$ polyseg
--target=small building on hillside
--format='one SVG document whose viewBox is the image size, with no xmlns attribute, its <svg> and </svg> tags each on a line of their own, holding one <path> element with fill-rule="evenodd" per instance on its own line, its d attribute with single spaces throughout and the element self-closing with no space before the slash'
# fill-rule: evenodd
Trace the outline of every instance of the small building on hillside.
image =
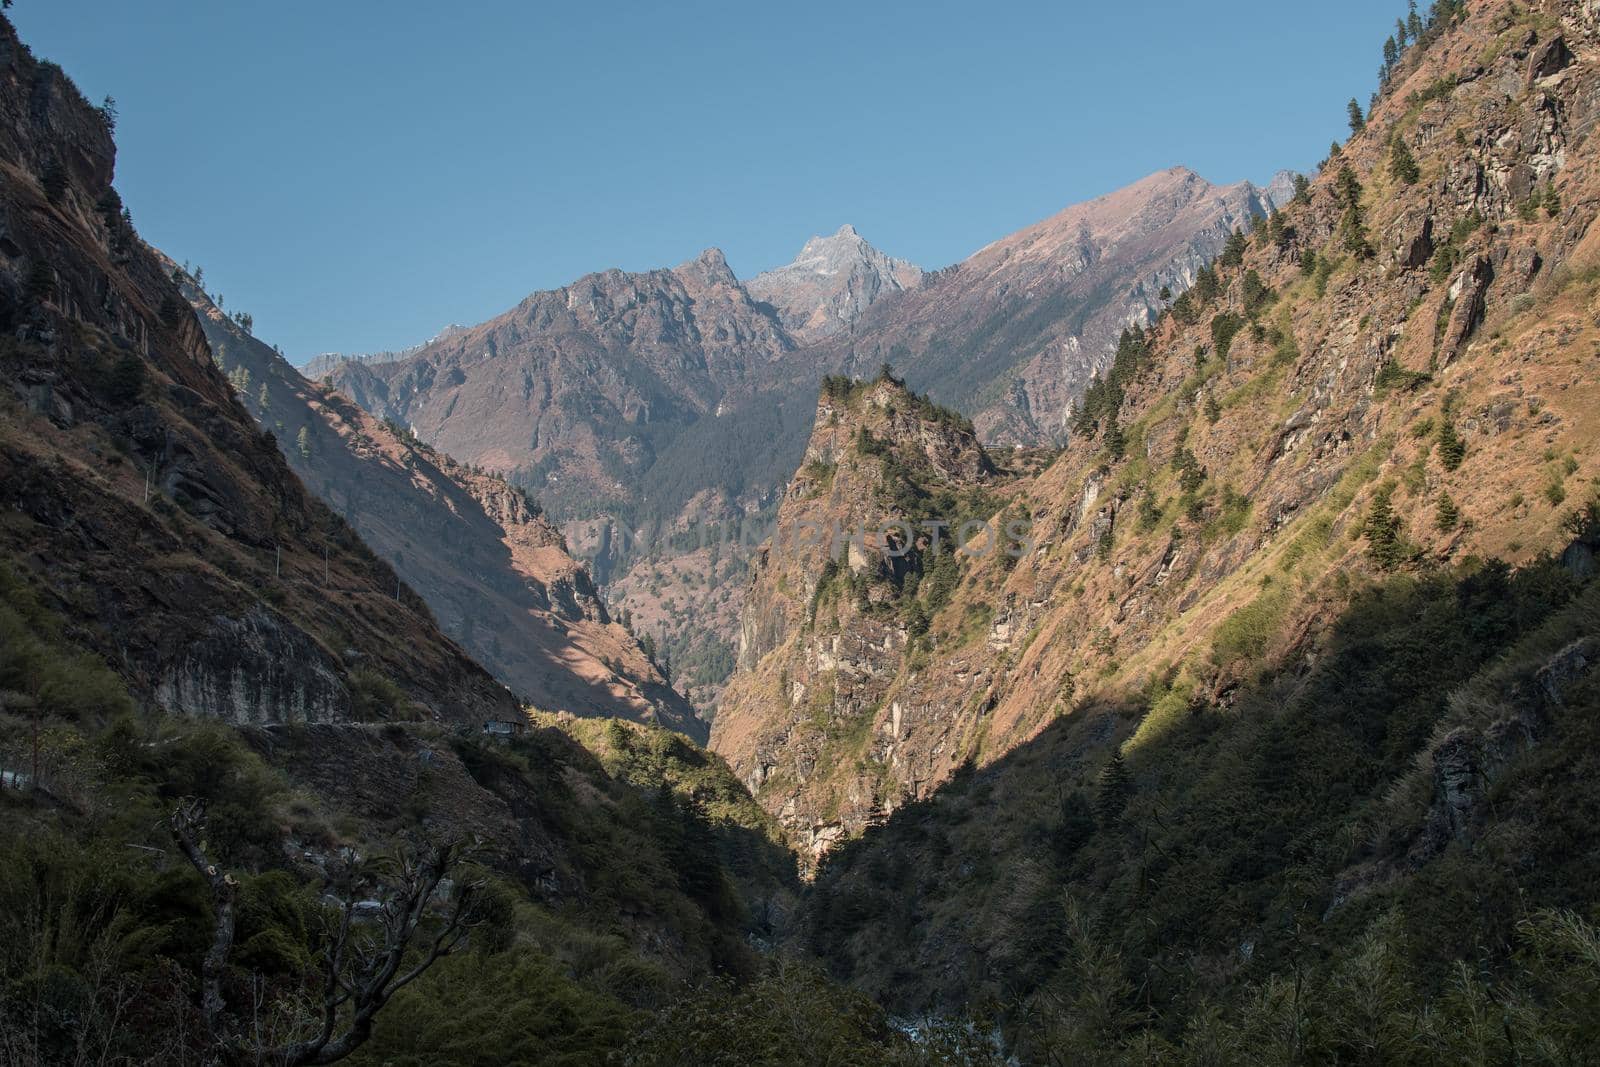
<svg viewBox="0 0 1600 1067">
<path fill-rule="evenodd" d="M 483 725 L 483 733 L 493 738 L 500 739 L 512 739 L 524 736 L 528 733 L 529 727 L 527 721 L 503 720 L 488 720 Z"/>
</svg>

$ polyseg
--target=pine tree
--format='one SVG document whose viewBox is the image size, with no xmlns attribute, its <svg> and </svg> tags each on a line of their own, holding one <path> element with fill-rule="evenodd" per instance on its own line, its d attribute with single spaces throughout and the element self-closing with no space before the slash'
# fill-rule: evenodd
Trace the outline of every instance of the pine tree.
<svg viewBox="0 0 1600 1067">
<path fill-rule="evenodd" d="M 1108 422 L 1105 438 L 1105 447 L 1115 461 L 1124 458 L 1126 450 L 1126 440 L 1122 429 L 1114 415 Z"/>
<path fill-rule="evenodd" d="M 1310 201 L 1310 181 L 1305 175 L 1297 173 L 1294 178 L 1294 190 L 1292 202 L 1296 204 L 1304 204 Z"/>
<path fill-rule="evenodd" d="M 1236 267 L 1242 264 L 1245 251 L 1248 246 L 1245 236 L 1240 230 L 1235 229 L 1226 242 L 1221 258 L 1221 265 L 1225 267 Z"/>
<path fill-rule="evenodd" d="M 1341 166 L 1336 182 L 1339 198 L 1345 205 L 1345 211 L 1339 226 L 1345 249 L 1359 258 L 1366 258 L 1373 253 L 1366 233 L 1361 202 L 1362 188 L 1352 169 L 1347 164 Z"/>
<path fill-rule="evenodd" d="M 1391 174 L 1398 180 L 1408 185 L 1416 184 L 1420 177 L 1420 169 L 1404 138 L 1396 135 L 1391 144 L 1390 167 Z"/>
<path fill-rule="evenodd" d="M 1404 19 L 1397 18 L 1396 23 L 1396 28 L 1395 39 L 1397 46 L 1397 52 L 1403 52 L 1407 46 L 1408 40 L 1408 29 Z"/>
<path fill-rule="evenodd" d="M 1441 532 L 1448 532 L 1455 529 L 1460 524 L 1460 511 L 1448 492 L 1441 492 L 1435 515 L 1435 526 Z"/>
<path fill-rule="evenodd" d="M 267 383 L 263 382 L 260 387 L 257 397 L 257 404 L 260 411 L 265 412 L 269 409 L 270 404 L 270 400 Z"/>
<path fill-rule="evenodd" d="M 1382 486 L 1375 494 L 1364 525 L 1364 532 L 1368 541 L 1368 556 L 1382 569 L 1391 570 L 1403 563 L 1409 555 L 1409 549 L 1401 535 L 1403 527 L 1402 521 L 1394 509 L 1392 500 L 1393 484 Z"/>
<path fill-rule="evenodd" d="M 1416 5 L 1416 0 L 1408 0 L 1408 13 L 1406 23 L 1412 41 L 1420 41 L 1424 26 Z"/>
<path fill-rule="evenodd" d="M 1447 471 L 1456 471 L 1462 464 L 1466 454 L 1466 443 L 1458 434 L 1451 420 L 1445 417 L 1440 423 L 1438 440 L 1440 461 Z"/>
<path fill-rule="evenodd" d="M 1365 128 L 1366 122 L 1360 105 L 1355 98 L 1351 98 L 1348 103 L 1348 121 L 1352 135 L 1359 133 Z"/>
<path fill-rule="evenodd" d="M 308 427 L 302 426 L 299 430 L 296 439 L 296 447 L 302 459 L 309 460 L 311 452 L 309 433 Z"/>
<path fill-rule="evenodd" d="M 1394 37 L 1390 36 L 1383 44 L 1383 70 L 1385 79 L 1398 60 L 1399 54 L 1399 48 Z"/>
<path fill-rule="evenodd" d="M 1119 821 L 1134 791 L 1132 777 L 1118 748 L 1098 776 L 1095 809 L 1096 814 L 1103 826 L 1111 826 Z"/>
</svg>

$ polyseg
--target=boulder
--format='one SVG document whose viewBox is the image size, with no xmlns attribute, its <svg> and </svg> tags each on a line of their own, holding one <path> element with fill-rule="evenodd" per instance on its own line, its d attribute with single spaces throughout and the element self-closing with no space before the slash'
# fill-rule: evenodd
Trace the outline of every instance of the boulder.
<svg viewBox="0 0 1600 1067">
<path fill-rule="evenodd" d="M 1482 320 L 1484 314 L 1486 292 L 1494 276 L 1492 265 L 1486 258 L 1479 256 L 1458 277 L 1452 289 L 1455 301 L 1440 348 L 1442 362 L 1448 364 L 1458 357 L 1465 344 Z"/>
<path fill-rule="evenodd" d="M 1573 60 L 1573 55 L 1563 35 L 1557 35 L 1543 45 L 1534 49 L 1529 64 L 1526 84 L 1531 88 L 1540 80 L 1554 75 L 1567 67 Z"/>
<path fill-rule="evenodd" d="M 1582 681 L 1600 662 L 1600 638 L 1588 637 L 1571 643 L 1553 656 L 1535 675 L 1535 680 L 1543 697 L 1554 707 L 1563 707 L 1568 691 Z"/>
<path fill-rule="evenodd" d="M 1434 254 L 1433 229 L 1433 220 L 1431 215 L 1425 215 L 1419 220 L 1412 220 L 1404 227 L 1399 247 L 1396 253 L 1396 262 L 1403 269 L 1415 269 L 1425 266 Z"/>
</svg>

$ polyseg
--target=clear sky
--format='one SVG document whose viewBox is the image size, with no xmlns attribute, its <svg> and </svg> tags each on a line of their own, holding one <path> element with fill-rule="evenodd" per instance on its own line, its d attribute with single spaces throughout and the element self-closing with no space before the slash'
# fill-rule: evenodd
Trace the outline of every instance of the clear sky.
<svg viewBox="0 0 1600 1067">
<path fill-rule="evenodd" d="M 715 244 L 742 277 L 789 260 L 808 236 L 852 222 L 874 245 L 928 267 L 944 266 L 1033 220 L 1178 163 L 1221 183 L 1313 166 L 1345 129 L 1345 101 L 1368 98 L 1400 2 L 1034 2 L 669 0 L 611 3 L 474 2 L 17 0 L 9 14 L 37 55 L 59 62 L 93 101 L 112 93 L 120 106 L 118 186 L 142 235 L 174 257 L 204 266 L 207 284 L 297 362 L 319 352 L 393 349 L 423 340 L 448 322 L 481 322 L 537 289 L 557 287 L 593 269 L 672 266 Z"/>
</svg>

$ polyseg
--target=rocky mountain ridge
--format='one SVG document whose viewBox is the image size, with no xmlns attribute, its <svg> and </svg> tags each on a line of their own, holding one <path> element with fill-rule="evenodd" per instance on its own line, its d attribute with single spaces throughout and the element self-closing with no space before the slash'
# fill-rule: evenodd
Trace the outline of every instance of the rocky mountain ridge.
<svg viewBox="0 0 1600 1067">
<path fill-rule="evenodd" d="M 1039 445 L 1063 440 L 1071 408 L 1094 373 L 1104 369 L 1122 328 L 1150 323 L 1169 302 L 1192 284 L 1196 272 L 1220 252 L 1229 235 L 1267 214 L 1292 180 L 1281 176 L 1265 190 L 1246 182 L 1217 187 L 1186 168 L 1175 167 L 1064 211 L 986 246 L 961 262 L 930 276 L 919 289 L 867 311 L 850 335 L 834 341 L 820 362 L 856 374 L 867 373 L 887 359 L 938 401 L 971 413 L 986 443 Z"/>
</svg>

